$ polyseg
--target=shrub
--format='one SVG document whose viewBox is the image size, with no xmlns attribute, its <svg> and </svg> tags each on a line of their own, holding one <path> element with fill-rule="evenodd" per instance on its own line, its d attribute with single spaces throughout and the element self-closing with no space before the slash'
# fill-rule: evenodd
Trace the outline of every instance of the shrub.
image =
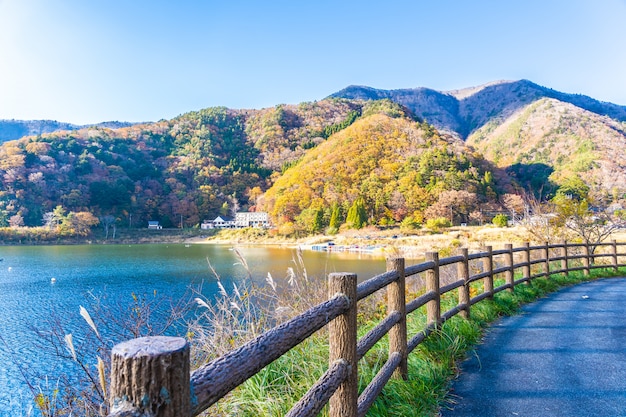
<svg viewBox="0 0 626 417">
<path fill-rule="evenodd" d="M 426 227 L 433 230 L 439 230 L 443 228 L 451 227 L 451 223 L 449 219 L 442 217 L 437 217 L 439 218 L 428 219 L 426 222 Z"/>
<path fill-rule="evenodd" d="M 420 222 L 414 217 L 412 216 L 406 216 L 402 221 L 400 226 L 401 230 L 412 230 L 419 229 L 421 226 Z"/>
<path fill-rule="evenodd" d="M 493 224 L 499 227 L 504 227 L 508 226 L 508 221 L 509 219 L 507 215 L 503 214 L 497 214 L 492 220 Z"/>
</svg>

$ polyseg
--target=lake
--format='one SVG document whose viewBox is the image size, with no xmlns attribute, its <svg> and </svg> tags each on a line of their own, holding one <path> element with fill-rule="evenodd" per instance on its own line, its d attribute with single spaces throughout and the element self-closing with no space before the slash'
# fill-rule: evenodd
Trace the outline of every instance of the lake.
<svg viewBox="0 0 626 417">
<path fill-rule="evenodd" d="M 61 326 L 64 333 L 80 334 L 88 326 L 79 313 L 80 306 L 88 307 L 97 300 L 124 305 L 132 303 L 133 295 L 143 297 L 165 296 L 176 300 L 188 294 L 189 287 L 202 288 L 202 294 L 210 300 L 217 292 L 217 280 L 208 266 L 207 258 L 228 290 L 232 289 L 232 283 L 243 284 L 250 278 L 230 246 L 197 244 L 162 244 L 157 245 L 90 245 L 68 246 L 0 246 L 0 302 L 0 416 L 15 416 L 28 415 L 28 406 L 32 397 L 16 362 L 28 373 L 48 376 L 48 386 L 40 386 L 44 392 L 51 392 L 58 377 L 72 372 L 71 364 L 61 363 L 49 349 L 42 349 L 42 339 L 34 330 L 47 331 L 53 326 Z M 303 251 L 303 259 L 309 277 L 324 278 L 328 273 L 341 271 L 356 272 L 360 282 L 385 270 L 385 259 L 358 254 Z M 242 246 L 237 248 L 247 262 L 252 280 L 263 284 L 269 271 L 276 280 L 285 277 L 287 268 L 294 267 L 295 250 L 286 248 Z"/>
</svg>

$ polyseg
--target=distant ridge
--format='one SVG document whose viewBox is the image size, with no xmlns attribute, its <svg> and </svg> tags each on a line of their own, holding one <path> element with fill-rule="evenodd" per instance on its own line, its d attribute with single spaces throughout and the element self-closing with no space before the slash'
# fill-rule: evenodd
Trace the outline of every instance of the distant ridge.
<svg viewBox="0 0 626 417">
<path fill-rule="evenodd" d="M 131 126 L 137 123 L 111 121 L 88 125 L 78 125 L 50 120 L 28 120 L 0 119 L 0 143 L 21 138 L 27 136 L 40 135 L 57 131 L 67 131 L 76 130 L 88 127 L 98 127 L 114 129 Z"/>
<path fill-rule="evenodd" d="M 502 80 L 464 89 L 448 91 L 439 91 L 423 87 L 408 89 L 383 90 L 362 86 L 349 86 L 328 97 L 364 100 L 373 100 L 386 98 L 405 106 L 418 116 L 422 117 L 439 129 L 453 133 L 464 139 L 487 122 L 495 120 L 503 120 L 525 106 L 541 98 L 551 98 L 571 104 L 599 115 L 606 116 L 619 121 L 626 121 L 626 106 L 599 101 L 585 95 L 563 93 L 531 82 L 527 80 L 511 81 Z"/>
</svg>

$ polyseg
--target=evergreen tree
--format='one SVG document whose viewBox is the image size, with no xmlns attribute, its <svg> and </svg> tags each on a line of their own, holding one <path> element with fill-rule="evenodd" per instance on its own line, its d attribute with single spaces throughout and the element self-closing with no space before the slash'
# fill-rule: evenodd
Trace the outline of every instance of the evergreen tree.
<svg viewBox="0 0 626 417">
<path fill-rule="evenodd" d="M 330 218 L 329 227 L 333 229 L 338 230 L 342 223 L 341 214 L 340 208 L 338 202 L 334 202 L 332 207 L 331 216 Z"/>
<path fill-rule="evenodd" d="M 349 228 L 359 229 L 363 227 L 367 224 L 367 214 L 364 201 L 362 197 L 358 197 L 354 202 L 348 211 L 347 215 L 346 222 Z"/>
</svg>

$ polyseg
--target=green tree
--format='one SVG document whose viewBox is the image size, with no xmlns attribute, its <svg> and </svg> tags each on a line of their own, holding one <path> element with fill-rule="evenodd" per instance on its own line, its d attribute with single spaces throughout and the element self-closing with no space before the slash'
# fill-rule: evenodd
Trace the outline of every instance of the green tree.
<svg viewBox="0 0 626 417">
<path fill-rule="evenodd" d="M 329 227 L 333 229 L 338 230 L 342 223 L 341 211 L 340 208 L 339 204 L 335 202 L 332 206 L 331 216 L 330 218 Z"/>
<path fill-rule="evenodd" d="M 564 196 L 570 199 L 580 200 L 587 198 L 590 190 L 589 186 L 578 176 L 572 176 L 565 179 L 560 186 L 557 191 L 557 196 Z"/>
<path fill-rule="evenodd" d="M 349 228 L 360 229 L 367 224 L 367 213 L 365 208 L 365 204 L 363 198 L 359 197 L 354 201 L 347 214 L 346 223 Z"/>
<path fill-rule="evenodd" d="M 219 211 L 220 213 L 220 215 L 225 216 L 229 215 L 230 211 L 230 206 L 229 208 L 228 202 L 224 202 L 221 207 Z"/>
<path fill-rule="evenodd" d="M 303 210 L 297 218 L 297 224 L 309 233 L 315 233 L 320 231 L 323 227 L 323 208 L 314 209 L 316 208 L 308 208 Z"/>
</svg>

